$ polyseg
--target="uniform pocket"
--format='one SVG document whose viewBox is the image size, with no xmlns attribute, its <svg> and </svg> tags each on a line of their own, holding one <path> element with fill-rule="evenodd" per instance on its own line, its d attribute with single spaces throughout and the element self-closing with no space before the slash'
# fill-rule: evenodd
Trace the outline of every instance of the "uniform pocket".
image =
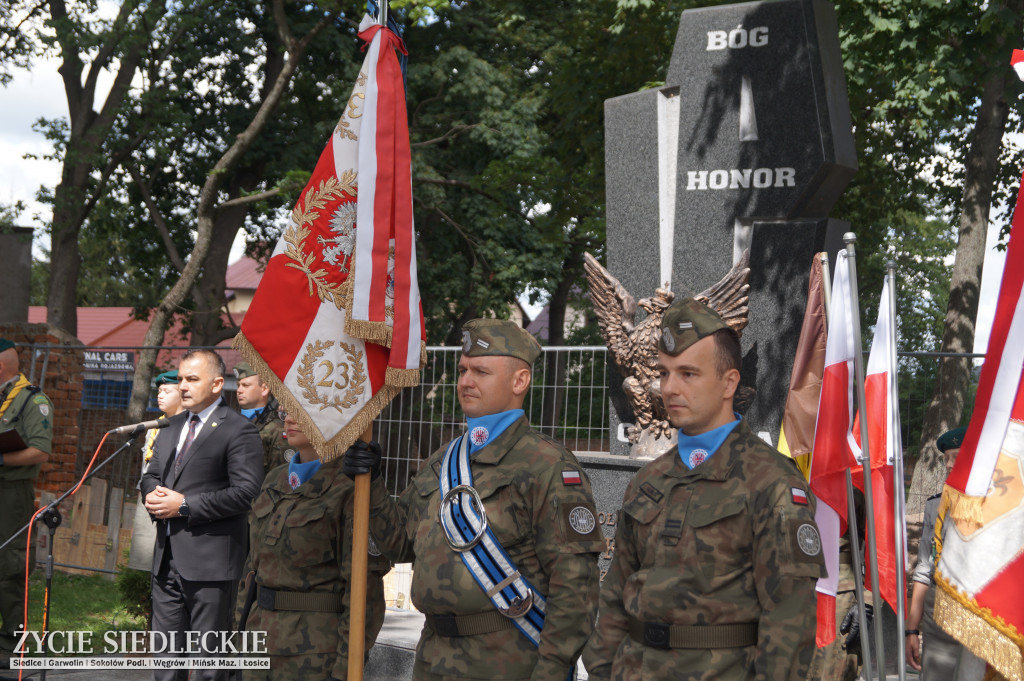
<svg viewBox="0 0 1024 681">
<path fill-rule="evenodd" d="M 710 582 L 723 577 L 731 577 L 738 571 L 748 569 L 751 564 L 750 550 L 753 538 L 752 531 L 744 499 L 733 497 L 715 503 L 691 504 L 686 523 L 693 532 L 694 546 L 704 577 Z"/>
<path fill-rule="evenodd" d="M 289 561 L 300 567 L 314 565 L 332 561 L 336 554 L 337 523 L 340 519 L 337 512 L 329 514 L 329 507 L 325 503 L 305 504 L 299 503 L 292 507 L 284 520 L 285 530 L 285 539 Z"/>
</svg>

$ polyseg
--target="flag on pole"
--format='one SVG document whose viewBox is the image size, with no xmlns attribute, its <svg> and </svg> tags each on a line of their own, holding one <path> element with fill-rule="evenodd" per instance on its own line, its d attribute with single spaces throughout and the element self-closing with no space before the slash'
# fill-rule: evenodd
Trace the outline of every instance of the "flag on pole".
<svg viewBox="0 0 1024 681">
<path fill-rule="evenodd" d="M 790 382 L 779 439 L 778 450 L 794 460 L 806 479 L 809 479 L 815 425 L 821 393 L 822 378 L 824 373 L 827 335 L 824 296 L 824 279 L 821 252 L 814 255 L 810 273 L 806 306 L 799 340 L 794 359 Z"/>
<path fill-rule="evenodd" d="M 1020 389 L 1024 352 L 1024 206 L 1019 196 L 1013 217 L 1012 227 L 991 336 L 979 382 L 974 410 L 954 467 L 946 481 L 936 531 L 939 554 L 934 578 L 937 585 L 935 619 L 943 628 L 1008 679 L 1024 679 L 1024 441 L 1024 392 Z"/>
<path fill-rule="evenodd" d="M 860 451 L 851 433 L 854 407 L 854 360 L 853 315 L 859 313 L 851 305 L 848 254 L 842 249 L 838 255 L 833 282 L 823 378 L 815 431 L 809 484 L 818 501 L 815 518 L 819 528 L 828 576 L 817 581 L 818 611 L 816 642 L 819 648 L 829 644 L 835 639 L 835 604 L 839 575 L 839 544 L 841 535 L 846 532 L 847 506 L 846 470 L 855 464 Z"/>
<path fill-rule="evenodd" d="M 892 366 L 892 359 L 895 355 L 896 339 L 895 330 L 890 322 L 891 317 L 889 288 L 890 282 L 885 280 L 865 376 L 865 392 L 870 449 L 869 459 L 871 468 L 876 548 L 880 595 L 898 613 L 897 600 L 899 593 L 897 574 L 896 527 L 903 533 L 905 547 L 905 518 L 896 519 L 894 504 L 895 497 L 893 469 L 897 462 L 897 448 L 901 447 L 898 420 L 898 401 L 896 381 L 896 367 Z M 864 487 L 862 466 L 856 465 L 852 471 L 853 484 L 863 492 Z M 854 421 L 853 431 L 856 442 L 860 446 L 860 413 Z M 870 590 L 871 566 L 867 561 L 864 585 Z M 904 493 L 901 486 L 897 493 Z"/>
<path fill-rule="evenodd" d="M 303 426 L 322 459 L 329 460 L 343 454 L 401 388 L 418 384 L 424 351 L 424 327 L 417 283 L 412 209 L 410 152 L 403 78 L 396 52 L 406 53 L 402 40 L 391 30 L 364 16 L 358 36 L 370 46 L 350 97 L 270 259 L 234 345 L 270 386 L 277 399 Z"/>
</svg>

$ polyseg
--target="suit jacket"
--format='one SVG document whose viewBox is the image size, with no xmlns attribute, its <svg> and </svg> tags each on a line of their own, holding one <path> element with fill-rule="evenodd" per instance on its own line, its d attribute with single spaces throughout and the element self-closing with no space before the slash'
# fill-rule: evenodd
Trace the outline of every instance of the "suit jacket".
<svg viewBox="0 0 1024 681">
<path fill-rule="evenodd" d="M 156 543 L 153 562 L 154 573 L 159 570 L 168 539 L 172 544 L 176 569 L 184 579 L 194 581 L 213 581 L 236 580 L 241 577 L 247 550 L 247 514 L 253 500 L 259 492 L 264 478 L 262 443 L 254 424 L 221 402 L 197 435 L 175 474 L 174 461 L 180 432 L 191 413 L 187 411 L 170 418 L 170 424 L 158 436 L 154 445 L 154 456 L 141 482 L 142 495 L 147 495 L 160 485 L 184 494 L 190 511 L 190 516 L 157 521 Z"/>
</svg>

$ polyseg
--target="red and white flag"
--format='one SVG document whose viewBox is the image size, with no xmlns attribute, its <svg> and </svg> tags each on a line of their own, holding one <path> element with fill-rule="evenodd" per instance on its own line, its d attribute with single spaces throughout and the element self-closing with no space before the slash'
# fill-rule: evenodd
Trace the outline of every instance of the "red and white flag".
<svg viewBox="0 0 1024 681">
<path fill-rule="evenodd" d="M 234 343 L 289 413 L 301 422 L 323 460 L 343 454 L 401 388 L 417 384 L 424 351 L 424 329 L 417 283 L 412 211 L 410 156 L 404 87 L 396 51 L 406 52 L 403 42 L 395 33 L 365 17 L 358 36 L 370 45 L 352 94 L 272 255 Z"/>
<path fill-rule="evenodd" d="M 849 273 L 848 254 L 841 249 L 838 255 L 833 282 L 825 358 L 825 367 L 815 430 L 809 484 L 818 501 L 815 518 L 819 528 L 828 576 L 817 581 L 818 602 L 817 645 L 823 648 L 835 639 L 835 600 L 839 578 L 839 543 L 841 535 L 846 531 L 847 503 L 846 470 L 856 464 L 855 457 L 860 451 L 851 433 L 854 408 L 854 360 L 853 315 L 858 313 L 852 306 Z"/>
<path fill-rule="evenodd" d="M 906 546 L 905 517 L 901 512 L 897 521 L 894 480 L 902 480 L 902 456 L 899 423 L 896 372 L 892 359 L 896 356 L 896 331 L 891 322 L 889 282 L 886 278 L 883 290 L 865 377 L 865 392 L 871 463 L 875 547 L 879 574 L 879 588 L 882 597 L 896 612 L 899 592 L 897 579 L 896 528 L 903 533 L 903 546 Z M 851 471 L 854 485 L 863 492 L 864 486 L 862 466 L 858 465 Z M 860 446 L 860 413 L 852 426 L 855 439 Z M 866 561 L 865 588 L 871 589 L 871 561 Z M 903 494 L 903 486 L 899 485 L 899 493 Z M 904 572 L 907 567 L 904 554 Z M 901 471 L 893 475 L 898 467 Z"/>
<path fill-rule="evenodd" d="M 1021 389 L 1021 377 L 1024 364 L 1024 204 L 1019 196 L 1015 211 L 992 332 L 981 373 L 974 410 L 954 467 L 947 479 L 939 515 L 940 521 L 948 508 L 949 515 L 937 529 L 937 545 L 940 550 L 934 577 L 937 587 L 934 618 L 948 632 L 1008 679 L 1024 679 L 1024 474 L 1024 393 Z"/>
</svg>

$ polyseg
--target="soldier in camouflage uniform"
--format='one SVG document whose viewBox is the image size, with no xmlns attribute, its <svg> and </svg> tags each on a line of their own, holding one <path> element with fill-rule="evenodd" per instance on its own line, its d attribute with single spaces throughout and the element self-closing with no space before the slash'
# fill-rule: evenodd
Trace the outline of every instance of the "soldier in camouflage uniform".
<svg viewBox="0 0 1024 681">
<path fill-rule="evenodd" d="M 239 589 L 244 630 L 265 631 L 271 669 L 245 670 L 244 679 L 293 680 L 311 681 L 347 678 L 352 529 L 353 483 L 342 473 L 340 458 L 321 465 L 315 451 L 295 420 L 287 416 L 284 425 L 289 444 L 299 452 L 288 465 L 278 467 L 267 477 L 250 513 L 249 574 Z M 367 655 L 384 621 L 383 577 L 391 566 L 371 544 L 366 596 L 365 649 Z M 246 597 L 253 598 L 246 618 Z"/>
<path fill-rule="evenodd" d="M 20 371 L 18 356 L 12 341 L 0 338 L 0 432 L 14 429 L 28 447 L 0 454 L 0 544 L 4 543 L 27 523 L 35 509 L 34 481 L 51 451 L 52 442 L 53 404 L 39 388 L 31 385 Z M 23 536 L 0 552 L 0 660 L 0 668 L 9 668 L 9 659 L 17 642 L 17 635 L 23 623 L 25 565 L 26 561 L 25 542 Z M 35 566 L 33 554 L 29 559 L 29 564 Z"/>
<path fill-rule="evenodd" d="M 236 395 L 242 414 L 251 420 L 259 432 L 264 450 L 264 473 L 268 475 L 271 469 L 288 462 L 286 455 L 288 448 L 287 443 L 283 436 L 283 424 L 278 415 L 278 403 L 270 393 L 269 388 L 247 362 L 243 362 L 232 368 L 238 383 Z"/>
<path fill-rule="evenodd" d="M 662 398 L 672 424 L 679 428 L 679 446 L 643 467 L 627 488 L 616 532 L 614 558 L 602 586 L 599 623 L 582 659 L 594 681 L 686 680 L 695 681 L 755 679 L 773 681 L 805 679 L 814 649 L 816 617 L 815 580 L 825 574 L 819 534 L 814 521 L 814 501 L 793 462 L 762 442 L 732 410 L 741 361 L 738 337 L 713 310 L 690 298 L 677 300 L 664 314 L 659 360 Z"/>
<path fill-rule="evenodd" d="M 411 600 L 427 619 L 417 647 L 413 676 L 417 681 L 446 681 L 456 679 L 563 681 L 574 676 L 576 661 L 593 627 L 599 582 L 597 555 L 605 546 L 596 522 L 590 484 L 574 456 L 562 446 L 530 429 L 521 407 L 530 384 L 532 367 L 541 350 L 534 338 L 512 322 L 474 319 L 463 327 L 463 351 L 459 365 L 458 396 L 467 420 L 472 484 L 482 501 L 490 529 L 519 571 L 546 600 L 546 615 L 537 646 L 515 627 L 512 617 L 502 615 L 447 540 L 437 517 L 441 503 L 439 472 L 445 449 L 435 452 L 422 466 L 396 504 L 378 476 L 371 485 L 370 532 L 387 557 L 396 562 L 414 561 Z M 368 451 L 364 457 L 345 457 L 345 474 L 379 471 L 379 456 Z"/>
</svg>

